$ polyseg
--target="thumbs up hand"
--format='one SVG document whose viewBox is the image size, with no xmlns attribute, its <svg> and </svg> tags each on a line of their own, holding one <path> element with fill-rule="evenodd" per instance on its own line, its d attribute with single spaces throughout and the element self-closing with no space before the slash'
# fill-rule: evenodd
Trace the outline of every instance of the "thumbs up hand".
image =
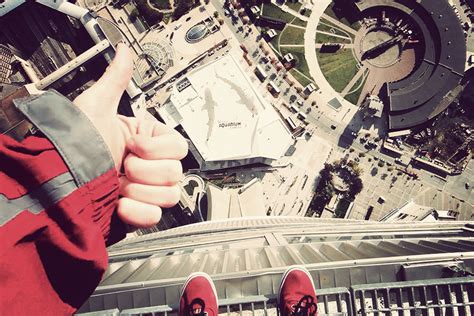
<svg viewBox="0 0 474 316">
<path fill-rule="evenodd" d="M 185 157 L 188 149 L 186 140 L 176 131 L 157 121 L 153 122 L 125 117 L 117 115 L 117 108 L 121 97 L 131 79 L 133 70 L 133 62 L 130 50 L 123 44 L 118 44 L 115 58 L 102 77 L 90 88 L 77 97 L 74 102 L 87 116 L 103 138 L 111 153 L 118 172 L 124 170 L 126 174 L 120 177 L 120 191 L 121 197 L 118 204 L 118 216 L 126 223 L 136 227 L 147 227 L 155 225 L 161 219 L 161 207 L 171 207 L 179 201 L 181 191 L 177 185 L 182 176 L 182 167 L 179 160 Z"/>
</svg>

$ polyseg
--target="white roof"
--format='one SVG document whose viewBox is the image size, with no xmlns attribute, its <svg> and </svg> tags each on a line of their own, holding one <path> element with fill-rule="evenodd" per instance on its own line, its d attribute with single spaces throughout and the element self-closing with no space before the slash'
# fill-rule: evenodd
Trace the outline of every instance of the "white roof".
<svg viewBox="0 0 474 316">
<path fill-rule="evenodd" d="M 275 30 L 273 29 L 269 29 L 267 32 L 268 35 L 272 37 L 276 36 L 277 34 Z"/>
<path fill-rule="evenodd" d="M 207 193 L 208 197 L 208 220 L 216 220 L 239 217 L 257 217 L 266 216 L 264 201 L 263 187 L 259 179 L 253 179 L 257 181 L 251 181 L 244 190 L 237 188 L 221 188 L 216 186 L 211 183 L 208 183 Z"/>
<path fill-rule="evenodd" d="M 283 58 L 288 62 L 289 62 L 293 61 L 294 57 L 291 53 L 287 53 Z"/>
<path fill-rule="evenodd" d="M 7 0 L 0 4 L 0 16 L 6 15 L 6 14 L 14 9 L 26 1 L 24 0 Z"/>
<path fill-rule="evenodd" d="M 255 5 L 256 6 L 252 6 L 251 8 L 251 12 L 255 14 L 259 12 L 260 12 L 260 8 L 259 7 Z"/>
<path fill-rule="evenodd" d="M 382 221 L 393 222 L 400 222 L 423 221 L 436 221 L 436 219 L 432 216 L 435 209 L 431 207 L 427 206 L 419 205 L 413 201 L 410 201 L 405 204 L 399 208 L 393 210 L 382 219 Z"/>
<path fill-rule="evenodd" d="M 167 124 L 174 126 L 181 124 L 202 157 L 207 161 L 225 161 L 261 157 L 273 159 L 277 159 L 284 155 L 292 141 L 291 135 L 272 106 L 266 102 L 259 93 L 254 90 L 253 85 L 238 64 L 231 56 L 228 55 L 197 69 L 184 78 L 177 81 L 172 92 L 169 102 L 158 111 Z M 178 90 L 178 86 L 183 87 L 182 80 L 189 80 L 188 87 Z"/>
</svg>

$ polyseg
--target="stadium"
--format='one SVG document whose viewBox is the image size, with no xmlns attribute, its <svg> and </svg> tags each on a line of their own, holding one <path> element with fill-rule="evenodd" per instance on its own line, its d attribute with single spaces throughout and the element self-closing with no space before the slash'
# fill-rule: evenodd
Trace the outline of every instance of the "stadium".
<svg viewBox="0 0 474 316">
<path fill-rule="evenodd" d="M 457 16 L 448 2 L 443 0 L 404 1 L 364 0 L 355 4 L 361 19 L 377 13 L 384 16 L 372 28 L 381 29 L 383 24 L 394 23 L 393 28 L 399 28 L 398 33 L 393 35 L 391 40 L 381 43 L 365 52 L 365 57 L 369 53 L 377 54 L 377 50 L 384 52 L 391 47 L 404 44 L 415 48 L 416 53 L 413 68 L 407 75 L 400 79 L 385 83 L 381 90 L 381 95 L 388 110 L 388 123 L 389 131 L 400 134 L 409 133 L 414 129 L 424 126 L 445 110 L 454 99 L 455 93 L 464 74 L 466 55 L 466 44 L 463 30 Z"/>
</svg>

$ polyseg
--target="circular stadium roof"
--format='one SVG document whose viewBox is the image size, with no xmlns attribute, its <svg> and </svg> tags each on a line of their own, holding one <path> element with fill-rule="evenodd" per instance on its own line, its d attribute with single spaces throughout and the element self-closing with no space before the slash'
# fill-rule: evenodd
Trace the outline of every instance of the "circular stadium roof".
<svg viewBox="0 0 474 316">
<path fill-rule="evenodd" d="M 193 43 L 193 42 L 197 42 L 204 38 L 209 32 L 208 28 L 207 27 L 204 23 L 200 23 L 195 25 L 188 30 L 185 36 L 186 37 L 186 41 Z"/>
<path fill-rule="evenodd" d="M 385 88 L 389 106 L 389 129 L 394 131 L 414 128 L 427 122 L 445 110 L 450 103 L 446 97 L 450 91 L 457 87 L 464 74 L 466 55 L 466 44 L 462 27 L 455 13 L 449 3 L 443 0 L 422 0 L 415 2 L 402 2 L 378 0 L 363 0 L 357 3 L 360 12 L 377 7 L 382 9 L 389 7 L 400 10 L 409 16 L 413 24 L 417 25 L 424 40 L 424 55 L 420 60 L 418 67 L 411 75 L 399 81 L 388 83 Z"/>
</svg>

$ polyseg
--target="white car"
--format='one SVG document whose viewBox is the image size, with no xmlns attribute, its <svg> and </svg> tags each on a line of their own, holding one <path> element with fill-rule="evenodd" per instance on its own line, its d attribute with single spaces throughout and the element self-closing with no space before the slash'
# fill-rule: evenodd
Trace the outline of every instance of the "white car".
<svg viewBox="0 0 474 316">
<path fill-rule="evenodd" d="M 314 83 L 311 83 L 307 85 L 304 89 L 304 93 L 307 95 L 309 95 L 316 90 L 316 87 Z"/>
<path fill-rule="evenodd" d="M 251 9 L 250 9 L 253 14 L 258 14 L 260 12 L 260 8 L 259 7 L 255 5 L 256 6 L 252 6 Z"/>
<path fill-rule="evenodd" d="M 284 61 L 287 63 L 291 63 L 295 60 L 294 56 L 291 53 L 287 53 L 287 54 L 283 56 Z"/>
<path fill-rule="evenodd" d="M 277 34 L 275 30 L 274 29 L 270 29 L 266 32 L 266 36 L 267 36 L 269 40 L 272 40 L 275 36 L 276 38 Z"/>
</svg>

